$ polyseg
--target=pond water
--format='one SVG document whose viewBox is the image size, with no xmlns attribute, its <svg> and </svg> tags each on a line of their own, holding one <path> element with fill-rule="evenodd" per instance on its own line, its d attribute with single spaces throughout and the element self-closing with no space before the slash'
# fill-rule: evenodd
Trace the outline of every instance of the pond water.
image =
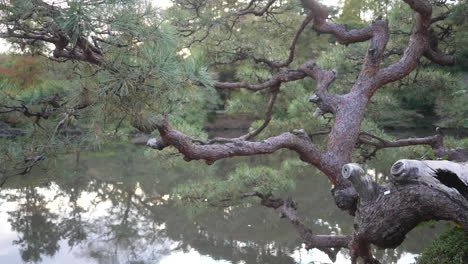
<svg viewBox="0 0 468 264">
<path fill-rule="evenodd" d="M 54 263 L 79 264 L 159 263 L 163 264 L 190 263 L 200 264 L 243 263 L 332 263 L 325 254 L 317 250 L 306 251 L 297 234 L 288 221 L 281 219 L 276 211 L 260 206 L 257 200 L 252 199 L 243 204 L 227 208 L 216 208 L 197 210 L 192 207 L 176 205 L 171 198 L 171 190 L 180 184 L 197 181 L 210 174 L 222 178 L 242 162 L 253 165 L 264 164 L 274 167 L 278 165 L 278 160 L 296 157 L 289 152 L 283 151 L 268 156 L 237 158 L 219 161 L 210 166 L 198 161 L 187 163 L 179 157 L 174 159 L 153 157 L 144 146 L 121 145 L 92 153 L 65 156 L 53 161 L 47 170 L 37 169 L 30 174 L 12 178 L 0 192 L 0 263 Z M 330 194 L 330 182 L 316 170 L 305 164 L 289 171 L 296 177 L 296 187 L 289 193 L 299 204 L 298 213 L 316 234 L 350 234 L 352 230 L 352 217 L 336 208 Z M 447 223 L 434 225 L 426 225 L 413 230 L 403 244 L 395 250 L 375 251 L 376 255 L 387 263 L 412 263 L 423 248 L 429 244 L 436 234 L 445 230 Z M 345 249 L 339 253 L 336 263 L 349 263 L 349 255 Z M 377 177 L 384 177 L 380 170 L 376 169 L 370 172 Z"/>
</svg>

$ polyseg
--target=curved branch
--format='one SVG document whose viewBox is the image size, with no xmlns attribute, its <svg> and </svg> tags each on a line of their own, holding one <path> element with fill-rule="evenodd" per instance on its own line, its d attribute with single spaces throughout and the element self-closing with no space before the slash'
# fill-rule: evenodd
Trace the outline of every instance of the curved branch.
<svg viewBox="0 0 468 264">
<path fill-rule="evenodd" d="M 432 8 L 429 2 L 425 0 L 404 0 L 416 13 L 416 24 L 409 41 L 408 46 L 404 52 L 403 57 L 397 62 L 379 71 L 377 75 L 377 79 L 378 87 L 391 82 L 401 79 L 414 70 L 420 59 L 423 55 L 435 62 L 444 65 L 450 65 L 454 63 L 454 60 L 451 56 L 443 55 L 438 51 L 436 46 L 430 46 L 430 33 L 429 29 L 432 22 L 431 20 Z"/>
<path fill-rule="evenodd" d="M 369 40 L 371 40 L 363 65 L 360 76 L 360 79 L 367 79 L 376 73 L 383 58 L 384 51 L 389 38 L 388 22 L 383 20 L 378 19 L 374 21 L 369 25 L 363 28 L 348 30 L 345 24 L 341 24 L 328 22 L 326 21 L 329 15 L 326 8 L 316 1 L 312 0 L 302 0 L 304 7 L 310 11 L 309 15 L 313 16 L 314 24 L 314 28 L 317 32 L 333 34 L 339 43 L 347 45 L 351 43 L 362 42 Z M 373 93 L 367 93 L 370 95 Z"/>
<path fill-rule="evenodd" d="M 313 16 L 309 13 L 304 20 L 300 27 L 295 34 L 289 49 L 289 53 L 288 58 L 284 61 L 271 61 L 264 59 L 255 59 L 256 62 L 262 62 L 273 68 L 275 68 L 286 67 L 290 65 L 294 59 L 295 51 L 296 46 L 300 36 L 306 27 L 312 20 Z"/>
<path fill-rule="evenodd" d="M 313 18 L 314 22 L 314 28 L 317 32 L 322 33 L 327 33 L 331 34 L 336 37 L 338 41 L 342 44 L 349 44 L 353 43 L 366 41 L 370 39 L 374 36 L 376 32 L 381 30 L 380 28 L 383 24 L 381 23 L 385 21 L 378 20 L 368 26 L 361 29 L 356 29 L 348 30 L 344 24 L 325 22 L 329 15 L 328 11 L 325 6 L 322 5 L 316 1 L 312 0 L 302 0 L 304 7 L 309 10 Z"/>
<path fill-rule="evenodd" d="M 251 8 L 254 3 L 257 0 L 251 0 L 247 7 L 246 8 L 239 11 L 238 10 L 238 15 L 254 14 L 256 16 L 261 16 L 268 11 L 268 9 L 277 1 L 275 0 L 269 0 L 269 1 L 261 10 L 257 11 Z"/>
<path fill-rule="evenodd" d="M 228 142 L 233 143 L 239 141 L 245 140 L 249 140 L 255 137 L 263 131 L 269 124 L 271 120 L 273 107 L 276 101 L 278 93 L 280 92 L 279 87 L 275 87 L 271 94 L 267 107 L 265 114 L 265 117 L 263 123 L 259 127 L 252 131 L 246 134 L 236 138 L 227 138 L 217 137 L 212 139 L 207 142 L 203 142 L 203 144 L 211 144 L 219 142 L 230 143 Z"/>
<path fill-rule="evenodd" d="M 254 130 L 241 137 L 240 138 L 244 140 L 249 140 L 255 137 L 263 131 L 269 124 L 271 120 L 273 107 L 276 101 L 278 93 L 279 93 L 279 87 L 274 91 L 273 91 L 268 103 L 267 109 L 265 114 L 265 118 L 264 121 L 261 126 Z"/>
<path fill-rule="evenodd" d="M 323 70 L 313 61 L 308 61 L 300 66 L 297 70 L 291 70 L 284 72 L 280 72 L 265 82 L 258 84 L 250 84 L 243 82 L 219 82 L 215 83 L 216 88 L 231 89 L 237 89 L 244 88 L 253 91 L 257 91 L 278 86 L 282 83 L 303 79 L 308 76 L 317 81 L 317 87 L 315 93 L 318 100 L 310 100 L 311 102 L 316 103 L 323 112 L 335 112 L 338 102 L 338 96 L 328 93 L 328 88 L 335 79 L 337 74 L 336 70 Z"/>
<path fill-rule="evenodd" d="M 409 146 L 422 145 L 426 145 L 431 146 L 436 156 L 439 157 L 447 156 L 448 160 L 459 161 L 468 161 L 468 150 L 460 149 L 446 149 L 443 145 L 443 140 L 444 136 L 440 128 L 436 128 L 436 135 L 419 138 L 413 138 L 401 139 L 393 141 L 390 141 L 369 133 L 363 132 L 360 133 L 357 144 L 357 148 L 361 144 L 369 145 L 374 147 L 374 150 L 370 154 L 364 155 L 366 159 L 370 158 L 375 155 L 377 151 L 381 149 L 388 148 L 393 148 Z"/>
<path fill-rule="evenodd" d="M 391 148 L 408 146 L 419 145 L 429 145 L 435 148 L 441 147 L 441 135 L 439 134 L 432 136 L 425 137 L 421 138 L 415 138 L 401 139 L 393 141 L 386 140 L 382 138 L 375 135 L 364 132 L 360 132 L 359 142 L 362 143 L 373 146 L 380 149 L 385 148 Z M 372 138 L 378 141 L 369 140 L 365 138 L 366 137 Z"/>
<path fill-rule="evenodd" d="M 338 96 L 329 93 L 328 89 L 331 84 L 336 78 L 337 74 L 336 70 L 324 70 L 319 67 L 314 61 L 308 61 L 299 67 L 299 71 L 300 70 L 305 73 L 310 77 L 317 81 L 317 87 L 314 93 L 309 97 L 309 101 L 316 104 L 323 113 L 331 112 L 335 113 L 338 102 Z"/>
<path fill-rule="evenodd" d="M 456 64 L 455 63 L 455 57 L 451 55 L 445 54 L 439 50 L 435 47 L 433 48 L 429 48 L 424 52 L 424 56 L 431 61 L 440 65 L 444 65 L 448 66 Z"/>
<path fill-rule="evenodd" d="M 169 128 L 166 121 L 156 125 L 161 136 L 161 140 L 154 143 L 153 146 L 159 149 L 162 149 L 168 146 L 173 146 L 183 155 L 186 161 L 197 160 L 204 159 L 208 165 L 212 164 L 217 160 L 237 156 L 246 156 L 272 153 L 280 149 L 286 148 L 297 152 L 302 160 L 316 165 L 320 163 L 321 153 L 311 141 L 309 137 L 304 132 L 300 131 L 287 132 L 277 136 L 268 138 L 259 142 L 254 142 L 242 140 L 236 141 L 232 143 L 209 145 L 204 145 L 194 144 L 192 139 L 188 136 L 176 130 Z"/>
<path fill-rule="evenodd" d="M 146 133 L 150 133 L 157 128 L 161 137 L 160 139 L 153 138 L 147 141 L 147 145 L 153 148 L 161 150 L 169 146 L 175 147 L 180 153 L 184 155 L 184 160 L 188 161 L 195 160 L 205 160 L 208 165 L 212 164 L 217 160 L 237 156 L 246 156 L 272 153 L 280 149 L 289 149 L 294 151 L 299 154 L 299 158 L 303 161 L 318 167 L 327 175 L 329 180 L 339 189 L 347 188 L 350 184 L 341 177 L 341 166 L 340 172 L 336 172 L 336 163 L 334 159 L 330 159 L 330 153 L 322 153 L 313 143 L 304 130 L 295 130 L 257 142 L 253 142 L 244 140 L 239 140 L 225 144 L 205 145 L 205 143 L 195 140 L 179 131 L 170 128 L 165 120 L 161 121 L 153 118 L 136 117 L 133 126 Z M 356 192 L 351 191 L 343 193 L 346 197 L 351 196 Z M 352 200 L 348 202 L 354 203 Z"/>
</svg>

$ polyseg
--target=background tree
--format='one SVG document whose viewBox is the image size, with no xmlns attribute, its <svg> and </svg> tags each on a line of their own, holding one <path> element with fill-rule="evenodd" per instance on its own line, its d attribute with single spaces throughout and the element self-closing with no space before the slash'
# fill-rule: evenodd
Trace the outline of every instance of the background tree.
<svg viewBox="0 0 468 264">
<path fill-rule="evenodd" d="M 340 236 L 316 235 L 297 218 L 295 201 L 271 195 L 287 182 L 278 172 L 267 168 L 240 167 L 226 183 L 214 181 L 182 190 L 180 196 L 185 200 L 208 200 L 227 194 L 221 201 L 225 202 L 250 197 L 260 198 L 263 205 L 277 209 L 295 226 L 308 248 L 319 248 L 334 258 L 336 251 L 329 248 L 350 248 L 353 261 L 360 256 L 367 262 L 376 262 L 369 250 L 370 243 L 385 248 L 399 245 L 408 231 L 421 221 L 432 219 L 450 219 L 468 227 L 467 202 L 458 203 L 423 184 L 400 189 L 389 186 L 376 188 L 376 195 L 368 198 L 373 201 L 388 190 L 396 193 L 390 197 L 386 196 L 374 204 L 367 203 L 358 186 L 342 176 L 342 167 L 352 161 L 356 146 L 370 146 L 372 150 L 363 156 L 370 159 L 378 149 L 416 145 L 430 145 L 436 155 L 461 160 L 466 159 L 466 151 L 444 149 L 441 135 L 397 140 L 392 140 L 369 132 L 380 132 L 371 121 L 386 118 L 381 114 L 371 114 L 366 121 L 367 105 L 382 109 L 406 104 L 407 111 L 434 107 L 444 96 L 430 96 L 423 102 L 415 100 L 406 93 L 423 81 L 446 80 L 437 86 L 444 89 L 448 80 L 452 83 L 453 102 L 466 92 L 462 86 L 458 87 L 456 79 L 426 65 L 421 70 L 417 68 L 423 58 L 441 65 L 454 65 L 455 58 L 442 52 L 451 50 L 449 37 L 464 42 L 456 30 L 464 27 L 463 16 L 467 3 L 436 2 L 433 7 L 429 1 L 419 0 L 386 3 L 385 8 L 370 1 L 366 7 L 347 1 L 349 8 L 340 15 L 311 0 L 295 1 L 230 1 L 176 0 L 172 8 L 162 13 L 138 1 L 68 1 L 61 6 L 43 1 L 4 1 L 1 6 L 3 31 L 0 36 L 27 44 L 31 42 L 45 42 L 44 54 L 50 52 L 56 60 L 66 63 L 78 76 L 54 99 L 25 101 L 22 96 L 8 91 L 14 84 L 5 81 L 0 114 L 18 113 L 34 120 L 31 131 L 36 142 L 8 142 L 17 151 L 4 150 L 3 163 L 23 156 L 25 164 L 14 170 L 23 175 L 61 145 L 68 151 L 76 151 L 84 142 L 67 134 L 65 128 L 83 124 L 97 135 L 116 135 L 123 122 L 149 134 L 156 130 L 161 138 L 151 141 L 152 147 L 162 150 L 170 146 L 176 148 L 186 161 L 205 160 L 208 165 L 223 158 L 271 153 L 283 148 L 295 151 L 301 160 L 315 166 L 323 172 L 334 186 L 332 193 L 338 207 L 355 216 L 356 227 L 352 235 Z M 231 91 L 223 96 L 230 99 L 224 106 L 230 112 L 249 111 L 264 119 L 255 123 L 250 132 L 237 138 L 207 138 L 202 131 L 202 123 L 207 113 L 219 105 L 214 88 Z M 387 11 L 376 19 L 361 27 L 363 12 L 371 9 Z M 393 30 L 392 22 L 405 20 L 414 26 Z M 382 216 L 382 207 L 389 211 L 398 210 L 400 218 L 396 225 L 394 216 Z M 203 65 L 211 65 L 213 72 L 219 72 L 218 81 L 214 83 Z M 403 96 L 398 90 L 380 92 L 385 85 L 390 87 L 397 83 L 399 89 L 407 87 Z M 451 123 L 464 125 L 464 109 Z M 325 144 L 312 140 L 314 136 L 326 136 Z M 414 197 L 412 204 L 402 204 L 402 197 Z M 336 17 L 338 21 L 349 20 L 350 26 L 333 22 Z M 309 28 L 326 35 L 315 36 Z M 438 107 L 441 114 L 451 108 Z M 373 98 L 380 98 L 375 106 L 371 104 Z M 463 61 L 464 51 L 457 50 Z M 259 114 L 259 105 L 264 108 L 263 114 Z M 47 126 L 39 122 L 48 118 Z M 336 44 L 351 45 L 347 49 Z M 317 107 L 312 119 L 313 104 Z M 9 174 L 6 165 L 2 174 Z M 311 43 L 318 45 L 311 51 Z"/>
</svg>

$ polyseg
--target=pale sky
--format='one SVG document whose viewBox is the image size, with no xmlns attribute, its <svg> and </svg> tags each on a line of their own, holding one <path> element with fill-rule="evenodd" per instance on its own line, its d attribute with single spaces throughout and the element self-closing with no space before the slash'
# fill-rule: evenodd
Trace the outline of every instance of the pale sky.
<svg viewBox="0 0 468 264">
<path fill-rule="evenodd" d="M 154 3 L 154 5 L 162 8 L 166 8 L 170 6 L 171 6 L 171 0 L 148 0 L 153 3 Z M 0 39 L 0 53 L 2 53 L 8 51 L 9 47 L 10 47 L 6 41 L 2 39 Z M 319 0 L 319 1 L 328 6 L 332 6 L 332 5 L 336 6 L 340 0 Z"/>
<path fill-rule="evenodd" d="M 155 3 L 155 5 L 163 7 L 167 7 L 171 5 L 170 0 L 149 0 L 154 3 Z M 340 0 L 319 0 L 319 1 L 328 6 L 332 6 L 332 5 L 336 6 Z"/>
</svg>

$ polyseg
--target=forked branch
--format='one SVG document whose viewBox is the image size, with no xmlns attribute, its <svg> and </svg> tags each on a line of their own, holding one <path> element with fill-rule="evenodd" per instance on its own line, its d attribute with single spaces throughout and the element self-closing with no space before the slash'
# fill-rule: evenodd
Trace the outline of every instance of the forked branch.
<svg viewBox="0 0 468 264">
<path fill-rule="evenodd" d="M 329 15 L 327 8 L 316 1 L 312 0 L 302 0 L 304 7 L 309 10 L 313 18 L 314 24 L 314 29 L 318 32 L 323 33 L 327 33 L 331 34 L 336 37 L 338 41 L 342 44 L 348 44 L 367 41 L 373 37 L 378 32 L 382 30 L 381 28 L 382 26 L 387 27 L 383 23 L 383 21 L 377 22 L 381 20 L 376 21 L 370 25 L 361 29 L 354 29 L 348 30 L 345 24 L 333 23 L 326 21 Z"/>
<path fill-rule="evenodd" d="M 378 87 L 391 82 L 402 79 L 414 70 L 422 56 L 425 56 L 432 61 L 444 65 L 452 65 L 455 61 L 452 56 L 442 54 L 438 49 L 436 45 L 431 45 L 430 36 L 431 38 L 430 27 L 432 23 L 431 17 L 432 13 L 432 8 L 428 0 L 403 0 L 416 12 L 415 21 L 415 26 L 412 33 L 407 47 L 403 55 L 399 61 L 379 71 L 377 77 Z"/>
<path fill-rule="evenodd" d="M 305 132 L 301 131 L 286 132 L 278 136 L 268 138 L 259 142 L 253 142 L 244 140 L 240 140 L 232 143 L 208 145 L 202 145 L 194 143 L 193 139 L 179 131 L 170 128 L 166 120 L 154 125 L 158 129 L 161 136 L 161 140 L 154 140 L 148 143 L 152 147 L 162 149 L 169 146 L 173 146 L 183 155 L 186 161 L 195 160 L 206 160 L 207 164 L 211 164 L 220 159 L 238 156 L 246 156 L 272 153 L 283 148 L 292 150 L 298 153 L 303 160 L 313 164 L 318 165 L 320 161 L 321 152 L 315 146 Z"/>
<path fill-rule="evenodd" d="M 255 10 L 255 5 L 254 5 L 257 0 L 251 0 L 246 8 L 243 9 L 238 11 L 238 14 L 241 15 L 252 14 L 256 16 L 261 16 L 267 12 L 268 12 L 269 8 L 278 0 L 269 0 L 265 6 L 259 10 Z"/>
<path fill-rule="evenodd" d="M 408 146 L 424 145 L 428 145 L 434 150 L 434 154 L 438 157 L 448 156 L 447 157 L 449 160 L 458 161 L 468 161 L 468 151 L 463 149 L 448 149 L 444 147 L 443 143 L 444 135 L 439 127 L 436 130 L 436 135 L 419 138 L 412 138 L 393 140 L 387 140 L 381 137 L 365 132 L 360 133 L 358 142 L 356 147 L 358 147 L 362 144 L 373 146 L 374 150 L 370 153 L 365 155 L 364 158 L 368 159 L 374 156 L 379 150 L 387 148 L 396 148 Z"/>
</svg>

